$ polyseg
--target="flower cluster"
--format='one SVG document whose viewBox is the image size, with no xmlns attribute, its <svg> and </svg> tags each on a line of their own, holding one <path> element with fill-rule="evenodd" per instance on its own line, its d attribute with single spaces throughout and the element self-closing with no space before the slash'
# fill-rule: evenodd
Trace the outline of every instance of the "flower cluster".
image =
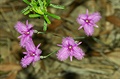
<svg viewBox="0 0 120 79">
<path fill-rule="evenodd" d="M 17 22 L 16 26 L 15 24 L 15 29 L 21 34 L 18 38 L 20 39 L 20 43 L 21 47 L 25 48 L 26 50 L 27 51 L 22 53 L 26 55 L 23 57 L 21 61 L 21 65 L 24 67 L 26 67 L 32 63 L 34 64 L 36 61 L 40 60 L 40 56 L 42 52 L 39 48 L 40 44 L 37 47 L 35 46 L 33 41 L 32 38 L 34 32 L 33 27 L 31 24 L 28 24 L 28 20 L 27 19 L 26 24 L 20 23 L 22 22 Z M 60 61 L 64 61 L 65 60 L 69 57 L 70 57 L 70 60 L 71 62 L 74 56 L 76 59 L 80 60 L 84 57 L 85 53 L 83 51 L 79 46 L 82 42 L 78 42 L 74 41 L 75 40 L 71 37 L 65 37 L 64 39 L 63 37 L 62 44 L 59 44 L 57 45 L 61 47 L 58 51 L 56 55 L 57 55 L 57 57 Z M 87 9 L 86 14 L 82 14 L 78 16 L 77 21 L 77 22 L 82 25 L 77 29 L 85 28 L 84 29 L 87 36 L 92 36 L 92 35 L 94 31 L 94 26 L 97 27 L 98 27 L 95 23 L 99 21 L 101 17 L 99 13 L 97 12 L 92 14 L 88 14 L 88 10 Z M 45 57 L 41 56 L 44 58 L 48 57 L 48 56 L 52 54 L 49 54 L 49 55 Z"/>
<path fill-rule="evenodd" d="M 26 25 L 20 22 L 17 22 L 16 26 L 15 24 L 15 28 L 21 35 L 17 38 L 20 38 L 20 45 L 26 49 L 27 51 L 28 52 L 23 52 L 23 54 L 25 54 L 24 58 L 22 58 L 21 63 L 22 67 L 27 67 L 27 65 L 31 64 L 29 63 L 34 63 L 39 60 L 40 60 L 40 55 L 42 51 L 39 49 L 38 49 L 40 45 L 40 43 L 36 48 L 33 42 L 32 37 L 34 31 L 32 27 L 34 27 L 30 24 L 28 24 L 28 19 L 26 22 Z"/>
</svg>

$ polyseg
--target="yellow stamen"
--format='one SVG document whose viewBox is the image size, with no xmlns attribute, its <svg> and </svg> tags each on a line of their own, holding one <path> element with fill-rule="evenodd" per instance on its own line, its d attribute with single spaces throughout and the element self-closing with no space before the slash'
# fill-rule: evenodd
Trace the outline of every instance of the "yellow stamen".
<svg viewBox="0 0 120 79">
<path fill-rule="evenodd" d="M 89 22 L 89 20 L 86 20 L 86 22 Z"/>
</svg>

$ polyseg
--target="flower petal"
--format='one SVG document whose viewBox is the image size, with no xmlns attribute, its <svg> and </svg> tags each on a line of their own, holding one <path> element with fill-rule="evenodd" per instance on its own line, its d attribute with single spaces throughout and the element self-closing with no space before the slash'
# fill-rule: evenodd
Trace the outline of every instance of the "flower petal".
<svg viewBox="0 0 120 79">
<path fill-rule="evenodd" d="M 95 24 L 95 28 L 96 26 L 98 29 L 98 25 Z"/>
<path fill-rule="evenodd" d="M 34 44 L 32 38 L 28 38 L 30 39 L 26 41 L 26 50 L 29 52 L 35 52 L 36 49 Z"/>
<path fill-rule="evenodd" d="M 79 30 L 84 27 L 82 26 L 81 26 L 77 29 Z"/>
<path fill-rule="evenodd" d="M 27 31 L 26 25 L 21 22 L 17 22 L 16 26 L 15 24 L 15 29 L 21 34 L 23 34 L 23 32 Z"/>
<path fill-rule="evenodd" d="M 22 58 L 21 63 L 22 67 L 27 67 L 27 65 L 31 65 L 29 64 L 33 61 L 33 57 L 24 56 L 24 58 Z"/>
<path fill-rule="evenodd" d="M 78 23 L 81 24 L 85 24 L 85 21 L 83 20 L 86 19 L 84 16 L 84 19 L 81 19 L 83 18 L 78 17 L 77 20 Z"/>
<path fill-rule="evenodd" d="M 27 52 L 23 52 L 23 54 L 27 54 Z"/>
<path fill-rule="evenodd" d="M 28 24 L 28 29 L 32 29 L 33 25 L 32 24 Z"/>
<path fill-rule="evenodd" d="M 36 61 L 40 60 L 40 56 L 38 55 L 37 54 L 34 58 L 33 63 L 38 62 Z"/>
<path fill-rule="evenodd" d="M 75 43 L 74 39 L 70 37 L 65 37 L 67 38 L 63 38 L 62 43 L 63 46 L 68 47 L 68 45 L 75 45 L 74 41 Z"/>
<path fill-rule="evenodd" d="M 33 26 L 33 25 L 28 23 L 28 20 L 26 20 L 26 25 L 28 29 L 32 28 Z"/>
<path fill-rule="evenodd" d="M 22 38 L 23 35 L 21 35 L 17 37 L 20 38 L 18 39 Z"/>
<path fill-rule="evenodd" d="M 40 47 L 40 44 L 38 44 L 37 49 Z"/>
<path fill-rule="evenodd" d="M 84 57 L 84 53 L 81 48 L 77 47 L 74 47 L 74 49 L 73 56 L 79 60 L 80 60 Z"/>
<path fill-rule="evenodd" d="M 87 16 L 89 13 L 87 8 L 86 13 Z"/>
<path fill-rule="evenodd" d="M 81 14 L 77 17 L 80 19 L 84 19 L 82 20 L 87 19 L 88 16 L 85 14 Z"/>
<path fill-rule="evenodd" d="M 77 46 L 81 44 L 83 42 L 76 42 L 77 44 Z"/>
<path fill-rule="evenodd" d="M 36 49 L 36 54 L 39 55 L 43 52 L 39 49 Z"/>
<path fill-rule="evenodd" d="M 21 37 L 20 44 L 21 47 L 25 47 L 26 38 L 23 34 Z"/>
<path fill-rule="evenodd" d="M 66 60 L 69 56 L 69 52 L 66 48 L 62 48 L 58 51 L 57 56 L 57 58 L 61 61 Z"/>
<path fill-rule="evenodd" d="M 28 28 L 28 20 L 26 20 L 26 25 Z"/>
<path fill-rule="evenodd" d="M 20 44 L 22 47 L 26 47 L 26 43 L 30 41 L 28 40 L 32 39 L 30 37 L 26 35 L 22 35 L 20 42 Z"/>
<path fill-rule="evenodd" d="M 91 36 L 92 35 L 94 31 L 94 28 L 91 24 L 91 26 L 87 24 L 84 25 L 84 30 L 87 36 Z"/>
<path fill-rule="evenodd" d="M 73 56 L 70 56 L 70 61 L 72 61 Z"/>
<path fill-rule="evenodd" d="M 98 22 L 101 18 L 100 13 L 97 12 L 92 14 L 87 18 L 90 19 L 95 23 Z"/>
<path fill-rule="evenodd" d="M 31 33 L 29 35 L 31 38 L 34 32 L 33 28 L 32 30 L 28 31 Z"/>
</svg>

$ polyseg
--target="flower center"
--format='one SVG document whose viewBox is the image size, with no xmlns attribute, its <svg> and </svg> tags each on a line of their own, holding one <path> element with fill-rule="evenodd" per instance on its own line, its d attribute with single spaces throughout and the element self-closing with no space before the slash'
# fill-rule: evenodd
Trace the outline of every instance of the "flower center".
<svg viewBox="0 0 120 79">
<path fill-rule="evenodd" d="M 30 56 L 35 56 L 37 54 L 33 53 L 30 53 Z"/>
<path fill-rule="evenodd" d="M 72 45 L 69 45 L 68 48 L 70 51 L 74 48 L 73 47 Z"/>
<path fill-rule="evenodd" d="M 29 32 L 24 32 L 25 35 L 29 35 L 31 33 Z"/>
<path fill-rule="evenodd" d="M 85 21 L 86 23 L 90 23 L 90 22 L 87 18 Z"/>
</svg>

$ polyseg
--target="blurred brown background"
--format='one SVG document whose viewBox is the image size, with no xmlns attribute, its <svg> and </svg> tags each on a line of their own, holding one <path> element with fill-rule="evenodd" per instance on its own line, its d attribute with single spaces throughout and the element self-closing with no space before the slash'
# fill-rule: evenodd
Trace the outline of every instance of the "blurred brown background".
<svg viewBox="0 0 120 79">
<path fill-rule="evenodd" d="M 58 20 L 51 18 L 52 24 L 49 25 L 48 28 L 47 32 L 44 34 L 35 34 L 33 37 L 35 44 L 41 43 L 41 47 L 39 47 L 43 50 L 42 55 L 46 55 L 55 50 L 59 49 L 56 44 L 57 44 L 61 43 L 62 39 L 62 37 L 70 36 L 75 37 L 77 41 L 81 41 L 83 42 L 81 46 L 80 46 L 85 52 L 85 58 L 81 60 L 80 61 L 74 58 L 72 62 L 71 63 L 69 59 L 67 60 L 62 62 L 58 60 L 57 59 L 55 54 L 45 59 L 39 61 L 33 66 L 31 65 L 26 68 L 22 68 L 20 64 L 20 61 L 23 56 L 25 56 L 21 53 L 26 50 L 22 48 L 19 45 L 19 39 L 16 39 L 19 35 L 15 29 L 14 30 L 14 26 L 18 20 L 24 23 L 28 19 L 30 23 L 34 25 L 34 29 L 36 29 L 40 31 L 42 31 L 43 23 L 43 18 L 37 19 L 32 18 L 32 19 L 27 16 L 24 16 L 21 12 L 21 10 L 27 6 L 22 0 L 0 0 L 0 79 L 120 79 L 120 25 L 120 0 L 51 0 L 51 3 L 57 4 L 65 6 L 65 10 L 60 10 L 49 7 L 48 6 L 48 11 L 52 13 L 56 14 L 62 17 L 62 19 Z M 96 12 L 100 12 L 102 17 L 100 21 L 96 24 L 100 27 L 99 28 L 95 28 L 95 31 L 93 36 L 99 39 L 99 44 L 90 37 L 88 37 L 84 39 L 78 38 L 86 36 L 83 30 L 84 29 L 78 30 L 79 25 L 76 21 L 76 17 L 77 18 L 79 14 L 83 14 L 86 13 L 86 9 L 88 9 L 90 14 L 91 13 Z"/>
</svg>

